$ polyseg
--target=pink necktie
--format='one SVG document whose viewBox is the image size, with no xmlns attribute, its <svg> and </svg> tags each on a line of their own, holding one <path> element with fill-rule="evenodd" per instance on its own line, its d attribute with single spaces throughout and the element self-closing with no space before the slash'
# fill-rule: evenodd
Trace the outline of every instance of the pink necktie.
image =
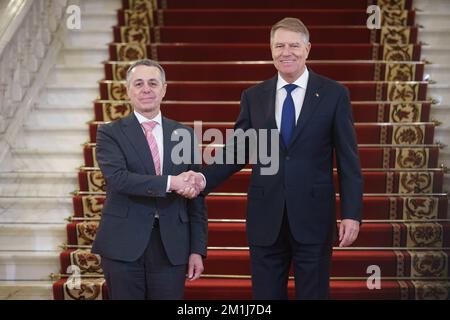
<svg viewBox="0 0 450 320">
<path fill-rule="evenodd" d="M 161 175 L 161 172 L 160 157 L 157 143 L 152 131 L 158 123 L 155 121 L 146 121 L 141 124 L 144 129 L 145 135 L 152 155 L 153 161 L 155 168 L 156 175 Z"/>
</svg>

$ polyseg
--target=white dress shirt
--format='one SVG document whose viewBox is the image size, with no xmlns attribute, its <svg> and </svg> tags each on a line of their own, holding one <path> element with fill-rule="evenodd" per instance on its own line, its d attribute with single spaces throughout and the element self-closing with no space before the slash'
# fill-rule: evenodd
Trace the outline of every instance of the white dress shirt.
<svg viewBox="0 0 450 320">
<path fill-rule="evenodd" d="M 160 163 L 161 175 L 163 171 L 164 149 L 163 137 L 162 120 L 162 116 L 160 111 L 153 119 L 148 119 L 142 115 L 135 111 L 133 111 L 140 124 L 144 122 L 150 121 L 154 121 L 158 123 L 154 128 L 152 132 L 155 138 L 158 148 L 160 160 Z M 170 176 L 168 176 L 168 179 L 166 189 L 167 193 L 169 191 L 170 183 Z M 141 127 L 145 135 L 145 132 L 141 124 Z"/>
<path fill-rule="evenodd" d="M 295 81 L 292 83 L 297 85 L 298 87 L 292 91 L 291 95 L 293 99 L 295 108 L 295 124 L 297 124 L 298 117 L 299 117 L 304 100 L 308 81 L 309 75 L 309 71 L 305 66 L 305 70 L 301 76 Z M 284 101 L 287 95 L 287 91 L 283 87 L 289 83 L 285 81 L 278 72 L 278 78 L 276 88 L 275 111 L 275 117 L 278 130 L 280 130 L 281 123 L 282 109 Z"/>
</svg>

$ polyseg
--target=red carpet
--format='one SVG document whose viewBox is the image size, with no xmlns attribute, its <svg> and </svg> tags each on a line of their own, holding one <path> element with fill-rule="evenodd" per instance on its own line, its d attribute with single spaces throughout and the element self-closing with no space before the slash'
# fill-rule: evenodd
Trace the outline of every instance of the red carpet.
<svg viewBox="0 0 450 320">
<path fill-rule="evenodd" d="M 361 102 L 352 103 L 354 119 L 356 123 L 375 122 L 391 122 L 395 123 L 404 122 L 425 122 L 429 119 L 431 104 L 430 102 L 411 102 L 405 103 L 401 102 L 391 103 Z M 201 119 L 206 122 L 234 122 L 239 113 L 239 102 L 196 102 L 174 101 L 165 101 L 162 105 L 166 115 L 170 118 L 180 121 L 192 122 Z M 100 101 L 95 102 L 95 121 L 109 121 L 118 119 L 127 115 L 131 112 L 131 105 L 126 101 Z"/>
<path fill-rule="evenodd" d="M 358 277 L 362 278 L 367 277 L 367 267 L 373 265 L 378 265 L 383 271 L 383 277 L 389 278 L 396 277 L 413 277 L 418 275 L 422 277 L 439 277 L 443 278 L 449 276 L 445 263 L 441 263 L 437 268 L 430 269 L 430 264 L 436 263 L 437 259 L 441 258 L 440 261 L 445 262 L 448 258 L 450 251 L 412 250 L 382 250 L 378 249 L 370 250 L 345 250 L 335 249 L 333 256 L 333 266 L 332 277 L 341 280 L 345 277 Z M 208 254 L 208 258 L 205 262 L 205 266 L 210 276 L 223 277 L 223 271 L 227 269 L 227 274 L 237 276 L 244 276 L 249 277 L 250 273 L 250 267 L 249 254 L 247 250 L 231 250 L 219 249 L 217 250 L 209 250 Z M 98 258 L 87 250 L 67 250 L 62 253 L 60 258 L 61 262 L 62 270 L 66 270 L 69 266 L 75 262 L 79 265 L 83 275 L 101 275 L 102 273 Z M 399 263 L 403 264 L 403 269 L 398 268 Z M 351 265 L 347 264 L 349 260 L 353 261 Z M 293 275 L 292 268 L 290 274 Z"/>
<path fill-rule="evenodd" d="M 123 80 L 129 62 L 147 57 L 160 61 L 166 70 L 169 83 L 162 111 L 167 116 L 191 126 L 198 120 L 203 120 L 203 132 L 213 127 L 223 131 L 230 129 L 239 112 L 239 102 L 242 90 L 275 74 L 268 43 L 270 26 L 282 17 L 295 16 L 304 20 L 310 30 L 312 46 L 308 65 L 312 70 L 341 82 L 349 87 L 364 179 L 363 223 L 359 238 L 351 249 L 334 249 L 332 268 L 331 299 L 450 299 L 450 286 L 448 261 L 450 242 L 450 223 L 447 219 L 448 196 L 443 193 L 444 170 L 439 167 L 440 145 L 435 144 L 434 130 L 436 125 L 429 119 L 433 103 L 427 100 L 427 82 L 423 81 L 424 63 L 420 62 L 422 45 L 416 41 L 419 33 L 411 1 L 333 0 L 300 1 L 292 0 L 191 0 L 142 1 L 123 0 L 123 9 L 117 12 L 117 25 L 113 29 L 114 42 L 109 45 L 110 60 L 104 63 L 105 77 L 99 83 L 99 100 L 94 102 L 95 120 L 88 125 L 90 139 L 84 147 L 85 166 L 79 170 L 79 189 L 73 196 L 74 215 L 67 227 L 67 245 L 60 257 L 62 278 L 53 285 L 54 299 L 107 299 L 107 289 L 103 279 L 99 256 L 91 254 L 89 250 L 95 236 L 105 196 L 104 191 L 105 183 L 95 158 L 96 130 L 100 124 L 127 116 L 131 111 Z M 198 281 L 186 283 L 186 299 L 251 299 L 250 267 L 245 230 L 247 191 L 250 172 L 243 171 L 236 174 L 207 197 L 209 225 L 209 247 L 204 276 Z M 366 7 L 370 4 L 380 4 L 384 10 L 381 30 L 370 30 L 365 27 Z M 68 289 L 66 269 L 71 264 L 80 266 L 83 284 L 80 289 Z M 371 264 L 381 267 L 381 288 L 373 291 L 367 286 L 368 268 Z M 289 281 L 289 297 L 294 298 L 294 282 Z M 337 214 L 340 219 L 340 199 L 337 193 Z"/>
<path fill-rule="evenodd" d="M 231 61 L 235 60 L 244 61 L 248 61 L 271 60 L 270 48 L 264 43 L 210 43 L 206 44 L 198 43 L 154 43 L 150 44 L 128 43 L 113 43 L 109 45 L 110 56 L 110 60 L 115 61 L 131 61 L 147 57 L 162 61 L 197 61 L 201 62 L 208 61 Z M 421 50 L 421 46 L 417 44 L 399 45 L 387 45 L 372 43 L 316 43 L 308 56 L 310 60 L 371 60 L 412 61 L 419 61 Z"/>
<path fill-rule="evenodd" d="M 270 25 L 277 21 L 272 19 L 266 26 L 169 26 L 147 27 L 114 27 L 114 42 L 127 42 L 150 43 L 154 42 L 191 43 L 216 43 L 219 41 L 222 43 L 264 43 L 268 41 L 268 36 L 270 32 Z M 384 27 L 380 30 L 370 30 L 363 26 L 325 26 L 314 26 L 308 27 L 310 34 L 312 34 L 311 40 L 315 43 L 367 43 L 374 39 L 376 43 L 391 44 L 397 44 L 400 38 L 400 44 L 412 44 L 417 42 L 417 27 Z M 336 34 L 339 34 L 339 41 L 336 40 Z"/>
<path fill-rule="evenodd" d="M 245 63 L 225 62 L 172 62 L 161 63 L 171 81 L 259 81 L 262 79 L 271 78 L 276 70 L 270 60 L 266 62 L 249 62 Z M 409 62 L 404 64 L 394 63 L 383 63 L 367 62 L 356 63 L 322 62 L 311 62 L 308 66 L 316 72 L 339 81 L 420 81 L 423 77 L 423 73 L 424 63 Z M 106 62 L 105 67 L 106 79 L 122 80 L 126 80 L 126 71 L 131 63 L 129 62 Z"/>
</svg>

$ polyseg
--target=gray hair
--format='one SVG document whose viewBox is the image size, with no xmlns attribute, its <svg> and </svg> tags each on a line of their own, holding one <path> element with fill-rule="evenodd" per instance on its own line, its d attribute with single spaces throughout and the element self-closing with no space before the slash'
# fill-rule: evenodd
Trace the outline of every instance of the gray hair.
<svg viewBox="0 0 450 320">
<path fill-rule="evenodd" d="M 309 32 L 307 28 L 300 19 L 289 17 L 288 17 L 281 20 L 272 26 L 271 32 L 270 35 L 270 42 L 272 43 L 275 32 L 279 29 L 286 29 L 290 31 L 301 33 L 304 39 L 306 45 L 309 41 Z"/>
<path fill-rule="evenodd" d="M 166 80 L 165 72 L 161 65 L 157 62 L 153 60 L 149 59 L 141 59 L 143 60 L 138 60 L 133 63 L 128 69 L 126 75 L 127 86 L 129 87 L 131 79 L 131 73 L 134 68 L 141 65 L 157 68 L 160 72 L 161 80 L 163 84 L 167 81 Z"/>
</svg>

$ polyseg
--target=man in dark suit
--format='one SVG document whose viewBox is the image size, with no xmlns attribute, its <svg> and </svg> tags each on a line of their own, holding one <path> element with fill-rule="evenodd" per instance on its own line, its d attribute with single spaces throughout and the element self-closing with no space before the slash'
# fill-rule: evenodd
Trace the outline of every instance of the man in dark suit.
<svg viewBox="0 0 450 320">
<path fill-rule="evenodd" d="M 250 249 L 253 295 L 254 299 L 286 299 L 289 268 L 293 262 L 297 299 L 327 299 L 329 295 L 329 278 L 332 249 L 336 233 L 335 190 L 333 179 L 333 152 L 336 157 L 339 179 L 342 219 L 338 233 L 341 247 L 350 246 L 357 237 L 361 220 L 362 196 L 363 185 L 351 107 L 347 89 L 336 82 L 316 74 L 305 65 L 311 47 L 308 30 L 300 20 L 293 18 L 285 18 L 273 26 L 271 32 L 271 48 L 274 65 L 278 71 L 277 75 L 244 91 L 241 100 L 241 110 L 234 127 L 243 131 L 267 129 L 275 130 L 280 147 L 273 156 L 278 157 L 279 167 L 276 174 L 266 175 L 260 170 L 265 167 L 259 159 L 253 166 L 248 194 L 247 217 L 247 237 Z M 213 164 L 202 169 L 206 184 L 205 195 L 233 174 L 243 168 L 244 164 Z M 232 152 L 236 161 L 236 151 L 230 142 L 225 153 Z M 203 181 L 199 174 L 191 174 L 196 181 Z M 270 146 L 273 142 L 269 136 L 267 141 Z"/>
<path fill-rule="evenodd" d="M 198 169 L 193 163 L 196 150 L 193 130 L 161 115 L 160 104 L 166 92 L 166 83 L 164 70 L 159 64 L 151 60 L 141 60 L 131 65 L 127 73 L 127 92 L 134 109 L 132 114 L 115 122 L 103 125 L 98 129 L 96 150 L 98 163 L 106 181 L 106 199 L 102 213 L 101 222 L 91 251 L 101 255 L 103 268 L 111 299 L 182 299 L 184 295 L 184 288 L 186 273 L 190 280 L 198 279 L 203 270 L 202 257 L 206 256 L 207 240 L 207 223 L 206 210 L 203 196 L 188 200 L 176 193 L 183 191 L 183 195 L 191 197 L 198 192 L 185 177 L 185 171 Z M 172 137 L 188 132 L 192 140 L 189 146 L 192 153 L 191 164 L 174 164 L 171 154 L 176 140 Z"/>
</svg>

